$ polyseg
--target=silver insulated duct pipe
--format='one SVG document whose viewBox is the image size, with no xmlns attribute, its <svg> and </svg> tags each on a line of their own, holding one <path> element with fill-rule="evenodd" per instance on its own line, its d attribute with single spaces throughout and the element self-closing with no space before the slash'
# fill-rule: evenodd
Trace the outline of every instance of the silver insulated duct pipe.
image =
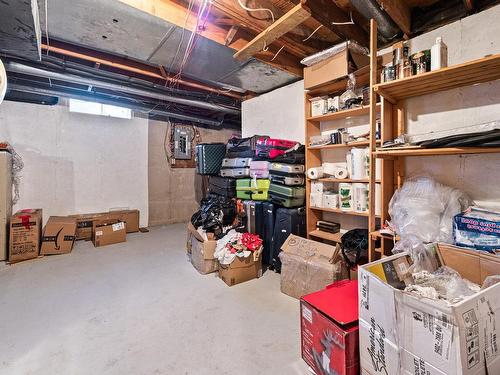
<svg viewBox="0 0 500 375">
<path fill-rule="evenodd" d="M 234 108 L 229 108 L 221 105 L 195 100 L 177 97 L 166 94 L 114 83 L 107 82 L 103 81 L 71 74 L 54 72 L 11 61 L 6 64 L 6 70 L 10 72 L 57 80 L 77 84 L 87 85 L 110 90 L 164 101 L 203 109 L 228 114 L 239 115 L 241 110 Z"/>
<path fill-rule="evenodd" d="M 374 19 L 377 23 L 378 32 L 387 42 L 393 39 L 401 33 L 401 31 L 399 28 L 383 9 L 379 5 L 376 0 L 350 0 L 350 2 L 356 9 L 360 13 L 367 19 Z"/>
</svg>

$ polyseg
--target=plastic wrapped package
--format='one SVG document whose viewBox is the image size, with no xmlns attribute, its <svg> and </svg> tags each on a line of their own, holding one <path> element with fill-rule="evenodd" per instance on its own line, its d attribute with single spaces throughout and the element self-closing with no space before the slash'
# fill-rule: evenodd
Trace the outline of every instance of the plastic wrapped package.
<svg viewBox="0 0 500 375">
<path fill-rule="evenodd" d="M 315 255 L 303 256 L 291 253 L 287 253 L 282 251 L 279 256 L 282 263 L 281 272 L 281 292 L 295 298 L 299 299 L 304 295 L 323 289 L 335 281 L 340 280 L 346 277 L 346 272 L 341 261 L 334 264 L 330 263 L 328 260 L 317 257 Z"/>
<path fill-rule="evenodd" d="M 481 287 L 481 289 L 485 289 L 498 283 L 500 283 L 500 275 L 494 275 L 486 277 Z"/>
<path fill-rule="evenodd" d="M 407 251 L 412 259 L 413 263 L 409 272 L 416 273 L 423 271 L 432 272 L 437 270 L 439 266 L 439 262 L 434 245 L 426 245 L 418 238 L 412 235 L 408 235 L 396 243 L 392 251 L 394 254 Z"/>
<path fill-rule="evenodd" d="M 412 274 L 415 284 L 407 287 L 404 291 L 415 292 L 420 295 L 426 297 L 436 299 L 436 295 L 441 299 L 443 299 L 452 304 L 460 301 L 466 297 L 477 293 L 480 289 L 479 285 L 474 284 L 466 279 L 462 278 L 458 272 L 451 268 L 446 266 L 442 266 L 432 273 L 425 270 Z M 432 292 L 432 290 L 427 288 L 435 289 L 436 293 Z"/>
<path fill-rule="evenodd" d="M 459 190 L 438 183 L 429 176 L 420 176 L 405 181 L 404 185 L 394 193 L 389 205 L 389 212 L 393 226 L 402 239 L 410 235 L 414 236 L 424 243 L 441 242 L 453 243 L 452 228 L 453 217 L 467 208 L 473 203 L 468 196 Z"/>
<path fill-rule="evenodd" d="M 367 48 L 360 45 L 354 41 L 350 41 L 346 42 L 343 42 L 329 48 L 307 57 L 301 60 L 301 64 L 307 66 L 311 66 L 339 53 L 343 51 L 347 48 L 352 51 L 361 54 L 368 55 L 369 51 Z"/>
</svg>

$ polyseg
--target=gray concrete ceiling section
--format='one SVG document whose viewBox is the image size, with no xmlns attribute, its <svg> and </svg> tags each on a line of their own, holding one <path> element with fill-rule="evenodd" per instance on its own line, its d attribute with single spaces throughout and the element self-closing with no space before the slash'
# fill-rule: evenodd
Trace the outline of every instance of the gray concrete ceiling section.
<svg viewBox="0 0 500 375">
<path fill-rule="evenodd" d="M 0 49 L 2 52 L 22 57 L 33 60 L 39 60 L 41 51 L 40 48 L 40 38 L 41 38 L 37 0 L 0 0 Z"/>
<path fill-rule="evenodd" d="M 70 7 L 67 0 L 48 0 L 48 29 L 49 37 L 75 44 L 128 57 L 155 64 L 160 64 L 177 72 L 190 35 L 190 31 L 182 28 L 129 6 L 117 0 L 86 0 L 72 1 Z M 265 92 L 295 81 L 298 77 L 256 60 L 241 62 L 233 58 L 234 50 L 201 36 L 200 36 L 184 70 L 186 77 L 195 77 L 203 81 L 232 86 L 260 93 Z M 44 0 L 40 0 L 40 18 L 42 31 L 45 31 Z M 177 59 L 172 61 L 182 41 Z"/>
</svg>

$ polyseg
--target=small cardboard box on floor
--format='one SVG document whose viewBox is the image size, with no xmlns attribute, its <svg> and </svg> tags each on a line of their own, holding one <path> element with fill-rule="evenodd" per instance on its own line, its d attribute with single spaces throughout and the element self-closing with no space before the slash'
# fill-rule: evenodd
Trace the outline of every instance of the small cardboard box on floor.
<svg viewBox="0 0 500 375">
<path fill-rule="evenodd" d="M 298 299 L 305 295 L 322 289 L 336 281 L 348 278 L 348 272 L 340 253 L 340 249 L 330 245 L 310 240 L 291 234 L 282 246 L 282 251 L 279 256 L 282 263 L 281 272 L 281 292 Z"/>
<path fill-rule="evenodd" d="M 42 241 L 40 255 L 52 255 L 70 253 L 72 250 L 75 239 L 75 236 L 77 224 L 76 218 L 72 217 L 65 217 L 51 216 L 48 220 L 43 231 Z"/>
<path fill-rule="evenodd" d="M 245 258 L 237 257 L 228 265 L 219 264 L 219 277 L 229 286 L 231 286 L 248 281 L 262 276 L 262 265 L 261 263 L 262 245 L 259 250 L 254 251 L 251 255 Z"/>
<path fill-rule="evenodd" d="M 93 221 L 93 232 L 92 240 L 95 247 L 98 247 L 125 242 L 126 242 L 126 228 L 125 223 L 116 219 L 111 219 L 107 218 L 105 219 L 97 219 Z"/>
<path fill-rule="evenodd" d="M 358 320 L 358 286 L 356 281 L 343 280 L 328 286 L 324 289 L 301 297 L 301 346 L 302 358 L 313 370 L 317 374 L 359 375 Z"/>
<path fill-rule="evenodd" d="M 202 274 L 208 274 L 217 271 L 218 267 L 218 263 L 214 257 L 214 253 L 217 245 L 217 241 L 213 239 L 213 238 L 213 234 L 208 233 L 207 235 L 212 237 L 205 240 L 202 236 L 190 222 L 188 225 L 188 232 L 186 249 L 191 262 L 195 269 Z"/>
<path fill-rule="evenodd" d="M 359 267 L 359 300 L 360 354 L 363 373 L 374 375 L 410 374 L 447 375 L 455 374 L 470 375 L 483 375 L 500 374 L 500 347 L 498 340 L 500 329 L 500 283 L 489 287 L 454 304 L 447 304 L 442 301 L 420 297 L 391 286 L 403 281 L 402 275 L 406 273 L 409 262 L 408 253 L 402 253 Z M 488 275 L 500 274 L 500 257 L 443 244 L 438 244 L 435 248 L 442 265 L 446 265 L 459 272 L 461 276 L 480 285 Z"/>
<path fill-rule="evenodd" d="M 139 210 L 117 210 L 107 212 L 71 215 L 70 217 L 76 218 L 77 222 L 76 240 L 91 240 L 92 238 L 93 224 L 94 220 L 118 220 L 126 223 L 126 233 L 139 232 Z"/>
<path fill-rule="evenodd" d="M 42 209 L 25 209 L 17 212 L 11 216 L 10 221 L 9 252 L 9 256 L 8 260 L 12 263 L 35 258 L 39 255 L 42 226 Z"/>
</svg>

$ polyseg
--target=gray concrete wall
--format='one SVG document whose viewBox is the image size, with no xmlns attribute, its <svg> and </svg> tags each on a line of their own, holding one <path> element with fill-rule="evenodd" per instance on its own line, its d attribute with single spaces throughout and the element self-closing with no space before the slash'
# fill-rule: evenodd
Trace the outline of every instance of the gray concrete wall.
<svg viewBox="0 0 500 375">
<path fill-rule="evenodd" d="M 188 221 L 199 206 L 199 201 L 202 196 L 202 177 L 196 174 L 194 168 L 171 168 L 166 157 L 164 146 L 165 135 L 169 128 L 168 122 L 149 120 L 149 127 L 148 165 L 149 177 L 149 222 L 150 226 L 169 224 Z M 233 134 L 240 135 L 240 133 L 233 130 L 208 130 L 199 128 L 202 142 L 226 142 Z"/>
<path fill-rule="evenodd" d="M 61 215 L 105 211 L 111 208 L 124 207 L 139 209 L 141 213 L 141 226 L 148 226 L 147 152 L 148 142 L 148 121 L 141 118 L 135 118 L 128 120 L 81 114 L 70 113 L 65 103 L 54 106 L 45 106 L 4 101 L 0 106 L 0 139 L 10 142 L 22 158 L 25 165 L 22 175 L 20 190 L 20 200 L 14 209 L 29 208 L 43 208 L 45 221 L 50 215 Z"/>
</svg>

